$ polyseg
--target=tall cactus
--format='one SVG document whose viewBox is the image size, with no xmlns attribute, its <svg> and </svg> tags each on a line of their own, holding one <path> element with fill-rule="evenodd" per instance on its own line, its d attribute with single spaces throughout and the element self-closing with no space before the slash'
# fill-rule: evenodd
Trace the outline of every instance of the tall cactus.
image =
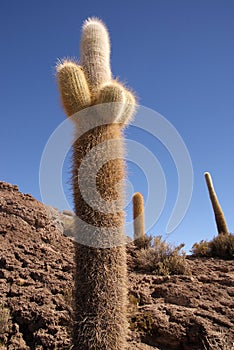
<svg viewBox="0 0 234 350">
<path fill-rule="evenodd" d="M 126 255 L 124 229 L 124 188 L 123 183 L 125 175 L 124 152 L 122 129 L 131 119 L 135 111 L 135 97 L 119 83 L 112 79 L 110 67 L 110 47 L 109 36 L 106 28 L 101 21 L 95 18 L 90 18 L 84 23 L 81 41 L 81 56 L 82 68 L 72 61 L 65 60 L 57 66 L 58 85 L 64 109 L 68 117 L 72 117 L 75 125 L 75 136 L 80 135 L 73 143 L 73 191 L 76 217 L 83 224 L 78 224 L 76 230 L 77 239 L 75 261 L 76 266 L 75 277 L 75 314 L 74 343 L 75 349 L 84 350 L 126 350 L 126 343 L 128 327 L 126 313 L 127 294 L 126 279 Z M 99 201 L 92 197 L 93 185 L 93 173 L 97 191 L 100 195 Z M 80 110 L 78 117 L 72 115 Z M 103 159 L 107 159 L 100 168 Z"/>
<path fill-rule="evenodd" d="M 134 228 L 134 240 L 140 239 L 145 237 L 144 210 L 144 200 L 143 196 L 140 192 L 136 192 L 133 196 L 133 208 Z"/>
<path fill-rule="evenodd" d="M 209 172 L 205 172 L 205 178 L 209 193 L 210 198 L 212 205 L 215 217 L 218 234 L 228 234 L 228 230 L 224 214 L 221 207 L 219 202 L 215 191 L 214 188 L 211 176 Z"/>
</svg>

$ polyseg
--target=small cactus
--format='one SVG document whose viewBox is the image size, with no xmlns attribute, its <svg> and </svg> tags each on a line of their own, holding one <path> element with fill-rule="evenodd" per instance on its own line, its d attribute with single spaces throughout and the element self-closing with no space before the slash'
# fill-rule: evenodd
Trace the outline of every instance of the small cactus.
<svg viewBox="0 0 234 350">
<path fill-rule="evenodd" d="M 112 79 L 110 67 L 110 45 L 109 36 L 106 28 L 100 20 L 95 18 L 85 21 L 81 40 L 81 67 L 74 62 L 66 60 L 60 63 L 57 67 L 58 84 L 62 102 L 66 114 L 75 122 L 75 133 L 80 135 L 73 143 L 73 193 L 76 216 L 85 224 L 77 225 L 76 234 L 78 243 L 87 237 L 101 244 L 105 242 L 120 242 L 109 247 L 92 246 L 76 243 L 75 269 L 75 310 L 74 349 L 85 350 L 124 350 L 127 346 L 127 336 L 128 328 L 126 307 L 127 303 L 127 287 L 126 250 L 124 239 L 124 179 L 125 175 L 124 152 L 124 146 L 122 128 L 129 123 L 134 114 L 136 103 L 133 94 L 125 89 L 120 83 Z M 92 196 L 92 173 L 95 173 L 95 182 L 100 198 L 95 207 L 84 199 Z M 82 167 L 88 157 L 88 164 L 87 171 L 81 177 Z M 107 155 L 110 159 L 100 168 L 96 167 Z M 73 119 L 73 114 L 82 110 L 81 116 Z M 109 212 L 104 209 L 108 206 Z M 82 187 L 80 183 L 80 175 L 82 182 Z"/>
<path fill-rule="evenodd" d="M 144 200 L 143 195 L 139 192 L 138 192 L 133 195 L 133 207 L 134 227 L 134 240 L 143 239 L 145 236 L 144 217 Z"/>
<path fill-rule="evenodd" d="M 212 205 L 215 217 L 218 234 L 228 234 L 228 230 L 224 214 L 220 205 L 215 191 L 214 188 L 211 176 L 209 172 L 205 172 L 205 178 L 209 193 L 210 198 Z"/>
</svg>

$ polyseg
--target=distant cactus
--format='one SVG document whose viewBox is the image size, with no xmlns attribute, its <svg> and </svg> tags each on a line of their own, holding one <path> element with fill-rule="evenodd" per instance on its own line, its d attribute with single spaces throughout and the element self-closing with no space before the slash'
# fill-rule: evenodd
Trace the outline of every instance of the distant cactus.
<svg viewBox="0 0 234 350">
<path fill-rule="evenodd" d="M 138 192 L 133 195 L 133 207 L 134 227 L 134 240 L 136 240 L 141 239 L 145 237 L 144 216 L 144 200 L 143 195 L 139 192 Z"/>
<path fill-rule="evenodd" d="M 135 111 L 135 97 L 119 83 L 112 80 L 110 66 L 110 47 L 109 36 L 106 28 L 100 20 L 93 18 L 84 22 L 81 43 L 81 58 L 82 68 L 75 63 L 66 60 L 59 64 L 57 68 L 58 83 L 63 106 L 67 115 L 71 116 L 75 113 L 89 106 L 97 105 L 96 113 L 87 111 L 84 118 L 72 119 L 75 124 L 75 129 L 79 131 L 84 129 L 84 123 L 89 129 L 75 141 L 73 147 L 73 186 L 75 209 L 76 216 L 88 225 L 78 226 L 76 234 L 78 239 L 87 236 L 99 243 L 98 247 L 76 243 L 75 300 L 76 308 L 75 312 L 74 349 L 85 350 L 125 350 L 128 327 L 126 309 L 127 300 L 126 273 L 126 249 L 123 241 L 124 237 L 124 190 L 123 181 L 125 176 L 124 153 L 124 148 L 121 128 L 131 120 Z M 90 176 L 91 172 L 96 172 L 96 186 L 101 197 L 108 206 L 109 212 L 105 211 L 105 206 L 101 201 L 97 203 L 98 208 L 94 208 L 91 204 L 86 202 L 84 195 L 89 196 L 92 187 Z M 88 170 L 81 180 L 84 185 L 81 189 L 78 179 L 82 163 L 89 156 Z M 111 157 L 98 171 L 97 163 L 103 159 L 106 154 Z M 110 247 L 106 248 L 99 247 L 106 242 L 110 242 Z M 93 232 L 86 231 L 86 227 L 91 227 Z M 111 244 L 112 240 L 119 241 L 119 244 Z M 104 109 L 97 108 L 104 103 Z M 94 124 L 99 118 L 101 123 Z M 102 235 L 98 236 L 100 230 Z"/>
<path fill-rule="evenodd" d="M 212 205 L 215 217 L 218 234 L 228 234 L 228 230 L 224 214 L 220 205 L 213 185 L 211 176 L 209 172 L 205 172 L 205 178 L 209 193 L 210 198 Z"/>
</svg>

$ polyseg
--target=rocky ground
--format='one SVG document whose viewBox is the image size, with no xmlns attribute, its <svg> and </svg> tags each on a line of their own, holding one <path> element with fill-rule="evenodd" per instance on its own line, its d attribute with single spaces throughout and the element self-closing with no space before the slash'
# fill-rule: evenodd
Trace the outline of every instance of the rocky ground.
<svg viewBox="0 0 234 350">
<path fill-rule="evenodd" d="M 72 327 L 72 314 L 73 264 L 74 244 L 72 240 L 64 235 L 61 215 L 69 221 L 69 213 L 58 214 L 55 209 L 50 210 L 30 195 L 20 193 L 17 187 L 0 181 L 0 350 L 53 349 L 71 349 L 70 331 Z M 215 259 L 197 259 L 188 257 L 187 262 L 190 268 L 190 274 L 186 276 L 160 276 L 145 274 L 135 271 L 129 267 L 129 350 L 172 349 L 192 350 L 212 349 L 233 350 L 234 334 L 234 270 L 233 261 L 226 261 Z"/>
</svg>

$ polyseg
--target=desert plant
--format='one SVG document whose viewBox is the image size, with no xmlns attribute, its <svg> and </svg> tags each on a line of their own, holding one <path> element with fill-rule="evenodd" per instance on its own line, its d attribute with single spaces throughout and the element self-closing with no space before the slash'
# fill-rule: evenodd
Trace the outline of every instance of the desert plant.
<svg viewBox="0 0 234 350">
<path fill-rule="evenodd" d="M 142 248 L 146 249 L 150 247 L 151 247 L 153 238 L 151 235 L 149 236 L 145 234 L 144 236 L 134 240 L 134 244 L 138 249 L 142 249 Z"/>
<path fill-rule="evenodd" d="M 143 314 L 141 313 L 135 313 L 135 315 L 131 318 L 130 323 L 130 328 L 132 331 L 137 330 L 138 333 L 143 343 L 145 339 L 154 338 L 158 335 L 157 328 L 157 326 L 154 321 L 154 317 L 152 313 L 150 311 L 146 310 Z"/>
<path fill-rule="evenodd" d="M 205 178 L 209 193 L 210 198 L 212 205 L 215 217 L 216 224 L 218 232 L 218 234 L 228 234 L 228 230 L 226 222 L 225 217 L 219 202 L 215 191 L 210 173 L 206 172 L 205 173 Z"/>
<path fill-rule="evenodd" d="M 75 123 L 75 140 L 73 146 L 73 193 L 77 223 L 76 232 L 75 277 L 75 313 L 74 346 L 80 350 L 122 350 L 126 348 L 126 340 L 128 328 L 126 310 L 127 301 L 126 274 L 126 254 L 124 228 L 124 198 L 123 181 L 125 176 L 123 136 L 122 129 L 131 119 L 135 110 L 135 99 L 131 92 L 127 91 L 120 83 L 112 80 L 110 66 L 110 49 L 109 36 L 106 28 L 100 20 L 94 18 L 88 20 L 84 23 L 81 41 L 81 59 L 82 67 L 78 66 L 75 62 L 66 60 L 61 62 L 57 68 L 58 83 L 63 106 L 67 115 Z M 93 177 L 97 191 L 100 195 L 98 202 L 93 196 Z M 110 158 L 102 165 L 102 159 Z M 72 114 L 82 110 L 77 116 Z"/>
<path fill-rule="evenodd" d="M 211 241 L 209 245 L 210 247 L 210 252 L 211 256 L 215 257 L 219 257 L 225 259 L 234 259 L 234 235 L 230 233 L 229 234 L 223 235 L 219 235 L 215 237 Z"/>
<path fill-rule="evenodd" d="M 194 256 L 201 257 L 218 257 L 224 259 L 233 259 L 234 257 L 234 235 L 230 233 L 229 234 L 225 234 L 219 235 L 215 237 L 210 241 L 205 241 L 203 240 L 198 243 L 194 244 L 191 251 Z"/>
<path fill-rule="evenodd" d="M 184 244 L 180 244 L 179 246 L 174 246 L 167 242 L 163 241 L 161 236 L 154 237 L 154 242 L 152 246 L 146 249 L 143 248 L 137 251 L 136 252 L 135 263 L 136 269 L 152 273 L 159 275 L 187 274 L 189 271 L 186 261 L 186 254 L 181 250 L 184 246 Z"/>
<path fill-rule="evenodd" d="M 145 234 L 144 219 L 144 200 L 143 196 L 140 192 L 136 192 L 133 196 L 133 200 L 132 198 L 133 204 L 133 208 L 134 228 L 134 240 L 136 240 L 144 238 Z"/>
<path fill-rule="evenodd" d="M 210 256 L 210 242 L 203 240 L 202 240 L 198 243 L 194 243 L 192 247 L 191 251 L 193 255 L 199 257 L 203 257 Z"/>
</svg>

